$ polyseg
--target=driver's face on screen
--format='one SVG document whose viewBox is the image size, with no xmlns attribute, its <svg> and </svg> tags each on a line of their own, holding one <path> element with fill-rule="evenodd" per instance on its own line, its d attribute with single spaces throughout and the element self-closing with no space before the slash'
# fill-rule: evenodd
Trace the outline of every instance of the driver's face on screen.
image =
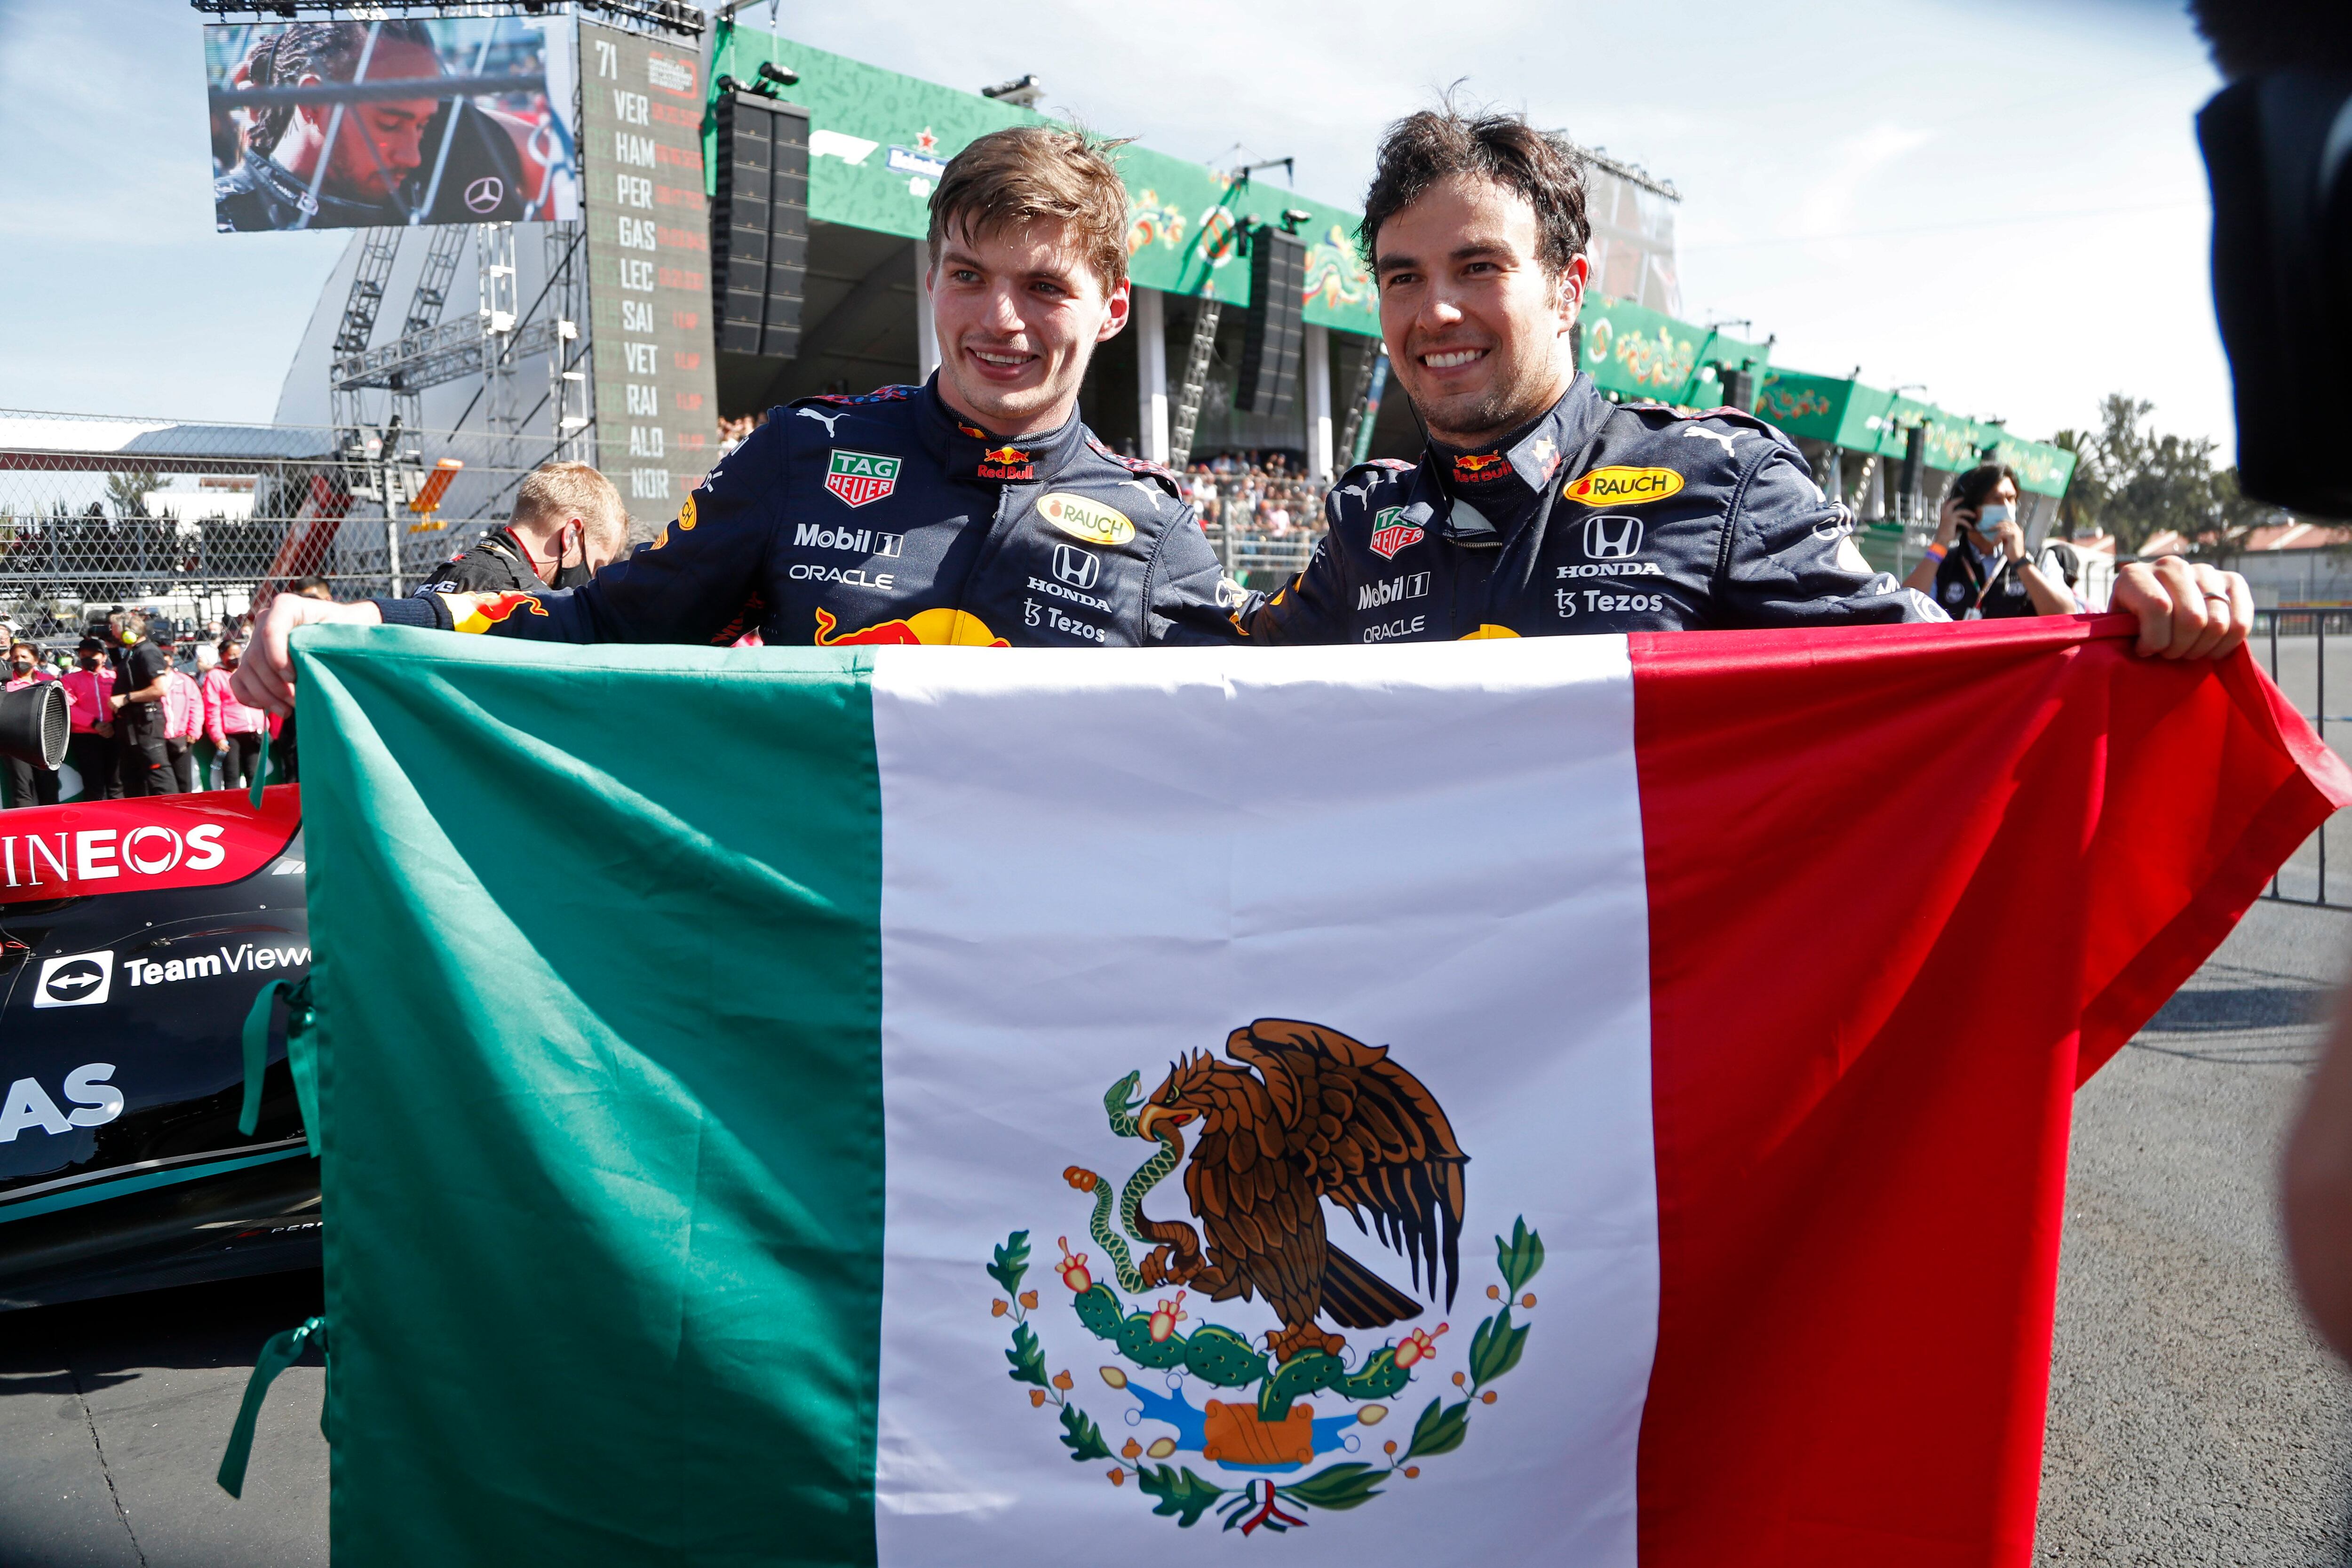
<svg viewBox="0 0 2352 1568">
<path fill-rule="evenodd" d="M 438 99 L 429 98 L 363 102 L 346 106 L 329 169 L 328 183 L 338 195 L 379 202 L 424 163 L 424 129 L 439 106 Z M 383 43 L 369 62 L 366 79 L 415 79 L 442 75 L 435 51 L 411 43 Z M 322 139 L 334 116 L 332 105 L 306 105 L 301 112 L 314 121 L 316 134 Z M 300 85 L 313 85 L 320 79 L 305 75 Z"/>
</svg>

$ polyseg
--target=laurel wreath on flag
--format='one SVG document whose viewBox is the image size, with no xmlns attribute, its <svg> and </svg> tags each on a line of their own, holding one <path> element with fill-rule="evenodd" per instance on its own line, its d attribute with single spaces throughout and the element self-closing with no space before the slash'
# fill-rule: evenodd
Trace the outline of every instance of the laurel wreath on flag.
<svg viewBox="0 0 2352 1568">
<path fill-rule="evenodd" d="M 1464 1365 L 1450 1374 L 1459 1398 L 1432 1397 L 1407 1438 L 1385 1440 L 1381 1462 L 1342 1459 L 1289 1481 L 1257 1477 L 1233 1488 L 1209 1481 L 1189 1467 L 1163 1462 L 1179 1451 L 1179 1440 L 1163 1436 L 1147 1447 L 1132 1436 L 1115 1454 L 1099 1425 L 1075 1399 L 1076 1380 L 1066 1368 L 1051 1372 L 1030 1317 L 1040 1306 L 1039 1291 L 1023 1288 L 1031 1259 L 1029 1231 L 1013 1231 L 985 1269 L 1005 1294 L 992 1300 L 992 1315 L 1012 1321 L 1007 1376 L 1028 1388 L 1033 1408 L 1054 1407 L 1072 1462 L 1117 1460 L 1105 1474 L 1115 1487 L 1133 1479 L 1139 1492 L 1154 1500 L 1153 1512 L 1190 1529 L 1213 1510 L 1246 1536 L 1262 1525 L 1276 1534 L 1307 1524 L 1307 1511 L 1359 1508 L 1396 1479 L 1417 1479 L 1423 1461 L 1461 1448 L 1476 1409 L 1496 1403 L 1496 1384 L 1520 1363 L 1529 1329 L 1513 1312 L 1531 1312 L 1538 1302 L 1527 1288 L 1545 1262 L 1541 1237 L 1518 1217 L 1508 1237 L 1496 1237 L 1498 1283 L 1486 1288 L 1488 1299 L 1501 1304 L 1468 1338 Z M 1078 1321 L 1138 1370 L 1168 1372 L 1171 1386 L 1187 1373 L 1226 1391 L 1258 1389 L 1254 1412 L 1239 1405 L 1229 1418 L 1247 1427 L 1295 1432 L 1294 1404 L 1325 1389 L 1352 1400 L 1393 1394 L 1418 1378 L 1409 1369 L 1437 1360 L 1436 1333 L 1418 1329 L 1374 1352 L 1352 1373 L 1336 1357 L 1311 1351 L 1276 1365 L 1236 1331 L 1212 1323 L 1178 1332 L 1181 1301 L 1160 1301 L 1154 1312 L 1129 1307 L 1108 1284 L 1092 1279 L 1084 1254 L 1070 1255 L 1065 1238 L 1056 1271 L 1070 1289 Z M 1162 1420 L 1196 1414 L 1180 1394 L 1158 1394 L 1135 1384 L 1125 1366 L 1105 1365 L 1099 1373 L 1108 1387 L 1133 1394 L 1145 1415 Z M 1377 1426 L 1390 1414 L 1384 1404 L 1361 1404 L 1335 1426 Z"/>
</svg>

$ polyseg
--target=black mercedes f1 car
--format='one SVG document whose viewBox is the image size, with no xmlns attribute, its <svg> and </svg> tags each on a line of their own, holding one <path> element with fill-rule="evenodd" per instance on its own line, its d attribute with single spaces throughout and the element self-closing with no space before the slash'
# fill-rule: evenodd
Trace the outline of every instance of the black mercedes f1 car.
<svg viewBox="0 0 2352 1568">
<path fill-rule="evenodd" d="M 269 787 L 257 811 L 241 790 L 0 812 L 0 1310 L 318 1264 L 320 1181 L 308 1152 L 280 1027 L 275 1028 L 257 1131 L 240 1134 L 244 1022 L 265 984 L 306 974 L 310 965 L 298 785 Z"/>
</svg>

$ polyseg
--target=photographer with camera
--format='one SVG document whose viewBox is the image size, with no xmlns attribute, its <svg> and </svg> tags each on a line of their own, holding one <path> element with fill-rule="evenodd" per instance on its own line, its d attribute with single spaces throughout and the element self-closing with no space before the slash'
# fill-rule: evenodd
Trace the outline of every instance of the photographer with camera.
<svg viewBox="0 0 2352 1568">
<path fill-rule="evenodd" d="M 1940 508 L 1937 537 L 1904 584 L 1930 596 L 1954 619 L 1992 619 L 2079 613 L 2078 602 L 2066 584 L 2053 581 L 2028 557 L 2024 530 L 2019 515 L 2020 490 L 2013 472 L 2006 464 L 1989 461 L 1956 477 Z"/>
</svg>

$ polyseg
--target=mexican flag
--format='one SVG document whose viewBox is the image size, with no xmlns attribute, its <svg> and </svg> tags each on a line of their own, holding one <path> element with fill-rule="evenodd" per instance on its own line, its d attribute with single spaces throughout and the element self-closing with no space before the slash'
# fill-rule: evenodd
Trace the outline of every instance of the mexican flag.
<svg viewBox="0 0 2352 1568">
<path fill-rule="evenodd" d="M 556 649 L 394 629 L 318 628 L 299 638 L 326 1233 L 335 1561 L 371 1563 L 1087 1565 L 1129 1559 L 1315 1564 L 2025 1563 L 2033 1523 L 2071 1094 L 2188 975 L 2351 782 L 2242 654 L 2214 667 L 2137 660 L 2119 619 L 1297 650 Z"/>
</svg>

